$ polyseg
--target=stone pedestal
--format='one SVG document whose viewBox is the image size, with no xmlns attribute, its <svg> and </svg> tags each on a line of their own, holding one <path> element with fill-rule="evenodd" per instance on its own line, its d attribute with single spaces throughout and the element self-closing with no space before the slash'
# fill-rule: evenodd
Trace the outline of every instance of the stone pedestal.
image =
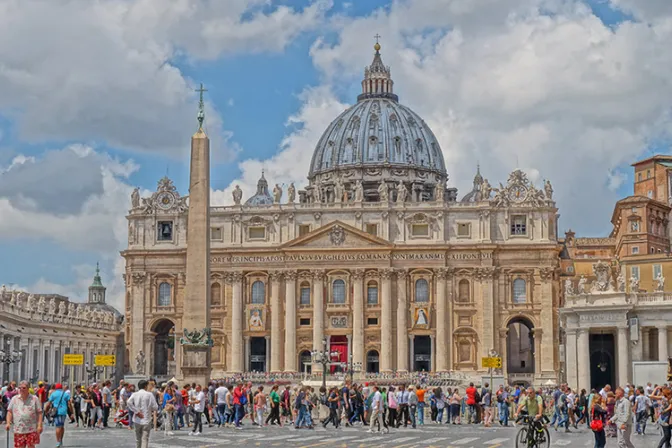
<svg viewBox="0 0 672 448">
<path fill-rule="evenodd" d="M 210 345 L 204 345 L 182 344 L 183 363 L 182 368 L 183 381 L 185 384 L 190 383 L 195 383 L 200 385 L 206 387 L 210 379 Z"/>
</svg>

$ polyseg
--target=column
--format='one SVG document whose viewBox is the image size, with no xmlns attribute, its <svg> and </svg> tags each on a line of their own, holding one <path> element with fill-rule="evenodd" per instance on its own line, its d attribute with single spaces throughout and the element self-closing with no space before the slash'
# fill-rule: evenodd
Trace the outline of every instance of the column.
<svg viewBox="0 0 672 448">
<path fill-rule="evenodd" d="M 590 390 L 591 379 L 590 376 L 590 361 L 589 338 L 589 331 L 586 329 L 577 329 L 577 347 L 578 387 L 579 390 L 583 389 Z"/>
<path fill-rule="evenodd" d="M 534 345 L 534 349 L 535 379 L 541 376 L 542 371 L 541 368 L 541 343 L 543 336 L 544 330 L 540 328 L 533 328 L 532 331 Z"/>
<path fill-rule="evenodd" d="M 551 268 L 545 268 L 540 270 L 541 284 L 541 311 L 540 313 L 541 327 L 545 331 L 540 342 L 540 350 L 536 352 L 536 356 L 541 359 L 540 368 L 537 374 L 543 373 L 549 375 L 556 375 L 554 362 L 555 354 L 555 345 L 554 336 L 556 331 L 553 319 L 553 284 L 555 276 L 555 269 Z M 532 285 L 527 286 L 532 288 Z"/>
<path fill-rule="evenodd" d="M 284 353 L 284 368 L 285 372 L 297 372 L 296 333 L 296 285 L 297 271 L 285 271 L 284 275 L 285 283 L 285 330 Z"/>
<path fill-rule="evenodd" d="M 668 358 L 668 337 L 667 339 L 668 332 L 666 326 L 658 327 L 658 361 L 663 361 L 667 362 Z"/>
<path fill-rule="evenodd" d="M 414 348 L 414 341 L 415 335 L 410 335 L 409 338 L 409 343 L 410 351 L 409 349 L 410 356 L 409 363 L 410 361 L 409 370 L 411 372 L 415 371 L 415 362 L 414 355 L 415 357 Z"/>
<path fill-rule="evenodd" d="M 250 340 L 249 336 L 246 336 L 242 339 L 244 339 L 244 360 L 242 368 L 242 371 L 249 371 L 250 369 Z"/>
<path fill-rule="evenodd" d="M 508 371 L 508 343 L 507 345 L 508 338 L 508 334 L 509 328 L 499 329 L 500 345 L 500 356 L 502 359 L 502 374 L 506 380 Z"/>
<path fill-rule="evenodd" d="M 436 301 L 436 338 L 437 342 L 436 357 L 436 372 L 443 372 L 448 370 L 447 356 L 448 350 L 447 351 L 446 329 L 448 317 L 446 311 L 446 268 L 441 268 L 436 270 L 437 278 Z M 432 360 L 434 363 L 434 356 Z"/>
<path fill-rule="evenodd" d="M 489 356 L 490 350 L 494 350 L 494 337 L 496 325 L 495 316 L 493 286 L 493 279 L 495 271 L 493 268 L 482 268 L 477 271 L 480 278 L 480 288 L 482 297 L 483 311 L 483 331 L 481 349 L 482 356 L 486 357 Z M 536 351 L 538 357 L 540 351 Z"/>
<path fill-rule="evenodd" d="M 381 341 L 380 368 L 381 372 L 391 372 L 393 368 L 392 358 L 393 354 L 392 308 L 391 285 L 391 281 L 392 271 L 389 269 L 380 270 L 382 287 L 381 296 L 382 300 L 381 313 L 382 320 L 381 327 Z"/>
<path fill-rule="evenodd" d="M 430 335 L 430 357 L 431 355 L 430 361 L 431 359 L 430 366 L 430 371 L 435 372 L 436 370 L 436 350 L 435 335 Z"/>
<path fill-rule="evenodd" d="M 365 272 L 361 269 L 357 269 L 352 273 L 353 283 L 353 309 L 352 314 L 353 336 L 352 346 L 353 362 L 359 362 L 362 366 L 362 371 L 366 372 L 366 364 L 364 348 L 364 321 L 365 315 L 364 311 L 363 290 L 363 280 Z"/>
<path fill-rule="evenodd" d="M 243 305 L 242 290 L 243 272 L 233 272 L 229 278 L 232 282 L 232 303 L 231 340 L 231 372 L 238 373 L 245 371 L 250 367 L 247 361 L 247 350 L 245 365 L 243 362 L 243 327 L 242 323 Z"/>
<path fill-rule="evenodd" d="M 408 322 L 407 287 L 407 271 L 404 269 L 396 269 L 397 281 L 397 366 L 397 371 L 408 371 L 409 367 L 408 362 L 409 358 L 408 351 Z"/>
<path fill-rule="evenodd" d="M 641 328 L 642 337 L 640 343 L 642 346 L 642 361 L 648 361 L 652 358 L 651 353 L 649 353 L 650 343 L 649 344 L 650 328 Z"/>
<path fill-rule="evenodd" d="M 565 363 L 566 381 L 569 386 L 573 389 L 577 388 L 578 382 L 577 357 L 577 333 L 576 329 L 567 329 L 565 333 L 566 337 L 565 348 Z"/>
<path fill-rule="evenodd" d="M 44 376 L 45 371 L 44 356 L 44 342 L 41 338 L 39 341 L 38 350 L 38 366 L 39 378 L 37 379 L 45 379 Z"/>
<path fill-rule="evenodd" d="M 280 296 L 280 282 L 283 274 L 275 272 L 270 273 L 271 287 L 271 318 L 270 363 L 270 372 L 282 372 L 282 324 L 282 310 Z"/>
<path fill-rule="evenodd" d="M 617 330 L 618 361 L 618 375 L 617 380 L 618 384 L 626 384 L 629 380 L 629 354 L 628 327 L 619 327 Z"/>
<path fill-rule="evenodd" d="M 265 336 L 265 345 L 266 349 L 265 358 L 265 372 L 270 372 L 269 366 L 271 361 L 271 353 L 270 355 L 271 347 L 271 341 L 269 336 Z"/>
<path fill-rule="evenodd" d="M 320 270 L 313 271 L 313 333 L 313 350 L 323 350 L 322 343 L 324 335 L 324 307 L 323 290 L 324 272 Z"/>
<path fill-rule="evenodd" d="M 26 379 L 31 379 L 35 374 L 33 362 L 34 362 L 33 355 L 33 349 L 34 351 L 33 344 L 34 340 L 32 337 L 28 339 L 28 344 L 26 356 Z"/>
</svg>

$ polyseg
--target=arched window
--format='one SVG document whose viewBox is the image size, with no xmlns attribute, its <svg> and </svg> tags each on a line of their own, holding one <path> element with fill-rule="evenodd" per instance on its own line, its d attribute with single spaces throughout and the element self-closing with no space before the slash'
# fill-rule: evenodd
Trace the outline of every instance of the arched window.
<svg viewBox="0 0 672 448">
<path fill-rule="evenodd" d="M 339 304 L 345 304 L 345 283 L 342 279 L 338 279 L 333 281 L 332 286 L 332 303 Z"/>
<path fill-rule="evenodd" d="M 513 302 L 518 304 L 522 303 L 526 303 L 526 280 L 518 278 L 513 281 Z"/>
<path fill-rule="evenodd" d="M 300 305 L 310 305 L 310 294 L 311 296 L 310 286 L 308 282 L 303 282 L 300 287 Z"/>
<path fill-rule="evenodd" d="M 459 302 L 468 303 L 470 302 L 470 285 L 468 280 L 464 279 L 459 281 L 458 288 L 458 300 Z"/>
<path fill-rule="evenodd" d="M 420 278 L 415 283 L 415 302 L 429 302 L 429 286 L 427 280 Z"/>
<path fill-rule="evenodd" d="M 252 285 L 251 291 L 252 295 L 251 299 L 253 304 L 265 304 L 265 284 L 261 281 L 255 281 Z"/>
<path fill-rule="evenodd" d="M 211 304 L 215 306 L 219 306 L 222 304 L 221 291 L 221 285 L 218 283 L 213 283 L 211 286 Z"/>
<path fill-rule="evenodd" d="M 166 282 L 162 282 L 159 286 L 158 302 L 158 306 L 170 306 L 171 302 L 171 285 Z"/>
<path fill-rule="evenodd" d="M 367 304 L 370 305 L 377 305 L 378 303 L 378 286 L 376 282 L 374 281 L 370 281 L 367 285 Z"/>
</svg>

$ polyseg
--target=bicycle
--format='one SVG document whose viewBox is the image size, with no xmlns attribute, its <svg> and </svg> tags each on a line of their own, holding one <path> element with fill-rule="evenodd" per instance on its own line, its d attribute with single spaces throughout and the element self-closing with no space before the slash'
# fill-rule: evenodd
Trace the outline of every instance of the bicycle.
<svg viewBox="0 0 672 448">
<path fill-rule="evenodd" d="M 516 448 L 550 448 L 551 443 L 550 434 L 545 424 L 548 420 L 547 416 L 542 416 L 541 421 L 526 414 L 517 416 L 516 423 L 522 422 L 522 425 L 516 435 Z"/>
</svg>

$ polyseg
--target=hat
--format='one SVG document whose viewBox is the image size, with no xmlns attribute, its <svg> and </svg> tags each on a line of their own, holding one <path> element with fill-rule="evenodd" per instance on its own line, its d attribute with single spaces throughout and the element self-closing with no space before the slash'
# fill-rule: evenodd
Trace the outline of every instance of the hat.
<svg viewBox="0 0 672 448">
<path fill-rule="evenodd" d="M 40 380 L 38 383 L 39 386 L 42 386 L 43 384 L 42 380 L 41 382 Z"/>
<path fill-rule="evenodd" d="M 58 383 L 56 385 L 55 383 L 54 389 L 57 390 L 61 390 L 63 388 L 62 385 L 63 384 Z"/>
</svg>

